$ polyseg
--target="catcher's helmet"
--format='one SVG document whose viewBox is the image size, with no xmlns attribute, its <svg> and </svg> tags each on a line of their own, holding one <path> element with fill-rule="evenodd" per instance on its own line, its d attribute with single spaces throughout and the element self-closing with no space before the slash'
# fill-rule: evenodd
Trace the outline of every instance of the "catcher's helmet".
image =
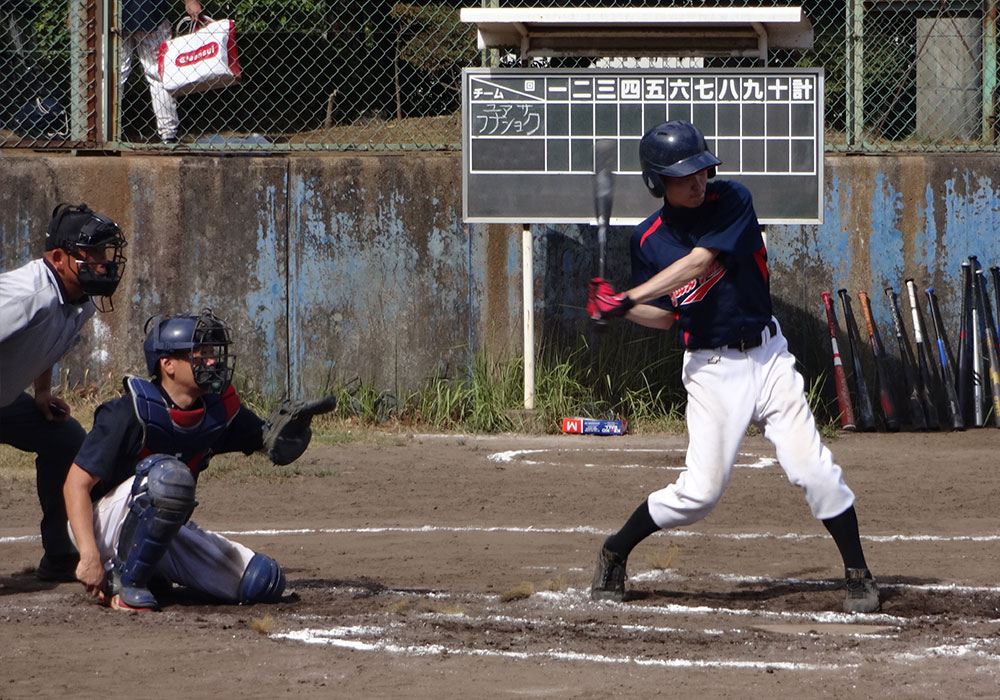
<svg viewBox="0 0 1000 700">
<path fill-rule="evenodd" d="M 109 218 L 93 211 L 85 204 L 73 205 L 62 203 L 55 207 L 46 234 L 46 251 L 61 249 L 76 258 L 76 273 L 83 293 L 91 297 L 106 297 L 107 301 L 93 301 L 102 311 L 113 309 L 110 298 L 116 289 L 123 275 L 126 259 L 123 252 L 127 244 L 118 225 Z M 80 253 L 88 254 L 84 260 L 79 258 Z"/>
<path fill-rule="evenodd" d="M 195 382 L 205 393 L 221 393 L 230 385 L 235 367 L 235 357 L 229 353 L 230 337 L 230 328 L 209 309 L 204 309 L 200 314 L 184 313 L 172 317 L 154 316 L 147 320 L 145 328 L 147 334 L 143 347 L 148 372 L 154 379 L 159 377 L 159 358 L 190 354 Z M 197 349 L 197 355 L 192 354 Z"/>
<path fill-rule="evenodd" d="M 714 176 L 714 167 L 722 162 L 708 150 L 702 131 L 687 121 L 673 120 L 663 123 L 649 130 L 640 141 L 639 154 L 643 180 L 653 196 L 660 198 L 664 196 L 664 189 L 660 176 L 683 177 L 710 168 L 709 177 Z"/>
</svg>

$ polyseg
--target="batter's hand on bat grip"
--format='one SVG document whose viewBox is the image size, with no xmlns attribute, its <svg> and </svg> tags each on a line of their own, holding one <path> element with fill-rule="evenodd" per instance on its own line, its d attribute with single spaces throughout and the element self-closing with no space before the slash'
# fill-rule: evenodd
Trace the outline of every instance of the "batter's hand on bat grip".
<svg viewBox="0 0 1000 700">
<path fill-rule="evenodd" d="M 616 293 L 612 286 L 605 279 L 598 277 L 593 277 L 588 285 L 588 296 L 587 311 L 592 320 L 605 320 L 610 318 L 623 317 L 635 304 L 626 293 Z"/>
</svg>

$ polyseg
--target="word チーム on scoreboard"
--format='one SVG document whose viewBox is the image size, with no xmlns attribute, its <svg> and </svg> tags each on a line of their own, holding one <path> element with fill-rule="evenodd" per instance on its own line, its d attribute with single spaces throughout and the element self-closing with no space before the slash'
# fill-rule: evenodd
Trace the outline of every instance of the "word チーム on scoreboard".
<svg viewBox="0 0 1000 700">
<path fill-rule="evenodd" d="M 705 135 L 708 146 L 722 161 L 717 175 L 742 182 L 751 190 L 761 223 L 820 223 L 822 219 L 823 145 L 823 69 L 538 69 L 465 69 L 463 76 L 463 150 L 464 214 L 466 221 L 492 223 L 592 223 L 595 219 L 592 184 L 596 140 L 610 139 L 616 142 L 614 225 L 639 223 L 656 206 L 642 182 L 638 153 L 639 140 L 648 129 L 671 118 L 692 121 Z"/>
</svg>

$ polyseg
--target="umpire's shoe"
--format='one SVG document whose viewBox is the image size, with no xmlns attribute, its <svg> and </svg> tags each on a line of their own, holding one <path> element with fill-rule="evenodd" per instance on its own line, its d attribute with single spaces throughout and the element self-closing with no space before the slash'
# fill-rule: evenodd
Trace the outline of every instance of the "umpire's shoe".
<svg viewBox="0 0 1000 700">
<path fill-rule="evenodd" d="M 73 553 L 56 555 L 45 553 L 41 559 L 35 571 L 36 578 L 42 581 L 51 582 L 76 582 L 75 570 L 79 562 L 79 554 Z"/>
<path fill-rule="evenodd" d="M 612 551 L 602 546 L 598 558 L 595 572 L 591 588 L 591 598 L 596 601 L 607 600 L 622 602 L 625 597 L 626 560 L 621 559 Z"/>
<path fill-rule="evenodd" d="M 845 613 L 872 613 L 880 610 L 880 603 L 877 584 L 867 568 L 846 568 L 846 577 L 847 596 L 843 608 Z"/>
</svg>

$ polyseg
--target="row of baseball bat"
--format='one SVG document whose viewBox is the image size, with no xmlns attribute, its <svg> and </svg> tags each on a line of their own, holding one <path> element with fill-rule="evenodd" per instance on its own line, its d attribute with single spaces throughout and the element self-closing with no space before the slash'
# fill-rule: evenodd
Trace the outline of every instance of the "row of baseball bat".
<svg viewBox="0 0 1000 700">
<path fill-rule="evenodd" d="M 885 430 L 895 432 L 905 423 L 917 430 L 963 430 L 967 427 L 984 427 L 989 422 L 1000 429 L 1000 338 L 993 309 L 1000 311 L 1000 267 L 990 266 L 993 297 L 991 301 L 985 274 L 975 255 L 962 263 L 962 299 L 957 361 L 953 354 L 934 289 L 925 289 L 926 307 L 931 319 L 930 332 L 924 321 L 924 310 L 914 279 L 904 279 L 914 343 L 912 348 L 904 326 L 899 297 L 891 286 L 885 289 L 899 355 L 905 399 L 899 403 L 891 360 L 872 315 L 869 295 L 862 290 L 858 293 L 873 360 L 875 388 L 881 423 Z M 832 345 L 834 374 L 841 427 L 845 430 L 870 431 L 878 429 L 873 402 L 860 354 L 861 344 L 848 290 L 840 289 L 837 293 L 841 301 L 851 358 L 853 401 L 837 340 L 838 328 L 834 300 L 829 292 L 822 292 Z"/>
</svg>

